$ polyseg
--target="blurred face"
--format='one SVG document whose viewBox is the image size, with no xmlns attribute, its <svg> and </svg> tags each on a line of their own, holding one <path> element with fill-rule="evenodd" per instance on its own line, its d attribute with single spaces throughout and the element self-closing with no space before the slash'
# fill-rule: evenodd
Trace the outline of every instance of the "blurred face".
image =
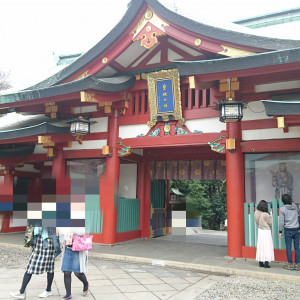
<svg viewBox="0 0 300 300">
<path fill-rule="evenodd" d="M 282 171 L 286 171 L 286 168 L 287 170 L 286 164 L 280 164 L 279 166 L 279 170 Z"/>
</svg>

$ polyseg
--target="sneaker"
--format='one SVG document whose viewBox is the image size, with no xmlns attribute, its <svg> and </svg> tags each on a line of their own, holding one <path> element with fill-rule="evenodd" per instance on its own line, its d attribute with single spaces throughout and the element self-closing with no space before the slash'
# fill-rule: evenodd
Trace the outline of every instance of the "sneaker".
<svg viewBox="0 0 300 300">
<path fill-rule="evenodd" d="M 11 295 L 11 296 L 15 298 L 21 299 L 25 299 L 25 293 L 21 294 L 20 292 L 13 292 L 9 294 Z"/>
<path fill-rule="evenodd" d="M 294 268 L 293 264 L 287 263 L 289 264 L 287 264 L 282 268 L 284 269 L 292 271 L 294 270 Z"/>
<path fill-rule="evenodd" d="M 295 271 L 299 271 L 300 267 L 300 264 L 299 263 L 294 265 L 294 269 Z"/>
<path fill-rule="evenodd" d="M 40 295 L 39 293 L 39 298 L 45 298 L 49 296 L 53 295 L 51 291 L 47 292 L 49 291 L 46 291 L 42 292 Z"/>
</svg>

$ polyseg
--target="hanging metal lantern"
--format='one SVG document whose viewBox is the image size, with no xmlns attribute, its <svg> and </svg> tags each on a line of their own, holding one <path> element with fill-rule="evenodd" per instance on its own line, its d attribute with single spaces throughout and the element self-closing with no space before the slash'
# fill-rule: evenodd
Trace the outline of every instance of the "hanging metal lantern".
<svg viewBox="0 0 300 300">
<path fill-rule="evenodd" d="M 90 131 L 90 122 L 82 117 L 83 116 L 79 116 L 77 119 L 70 121 L 70 131 L 72 135 L 85 135 L 89 133 Z"/>
<path fill-rule="evenodd" d="M 226 101 L 218 103 L 217 106 L 220 112 L 219 119 L 222 122 L 237 122 L 241 120 L 243 116 L 243 114 L 244 102 L 239 101 L 235 101 L 229 100 L 230 101 Z"/>
<path fill-rule="evenodd" d="M 81 137 L 90 133 L 90 125 L 96 123 L 95 121 L 90 121 L 81 116 L 80 116 L 77 118 L 67 122 L 68 123 L 70 124 L 70 133 L 74 136 L 78 137 L 79 139 L 83 138 Z"/>
</svg>

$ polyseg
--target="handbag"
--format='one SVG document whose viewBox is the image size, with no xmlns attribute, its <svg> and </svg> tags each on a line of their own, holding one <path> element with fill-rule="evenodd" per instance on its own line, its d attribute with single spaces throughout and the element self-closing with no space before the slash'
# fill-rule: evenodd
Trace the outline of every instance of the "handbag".
<svg viewBox="0 0 300 300">
<path fill-rule="evenodd" d="M 73 238 L 72 251 L 80 251 L 91 250 L 92 248 L 92 242 L 93 236 L 91 235 L 74 235 Z"/>
<path fill-rule="evenodd" d="M 27 226 L 26 229 L 24 239 L 24 247 L 30 247 L 32 245 L 34 233 L 34 226 Z"/>
</svg>

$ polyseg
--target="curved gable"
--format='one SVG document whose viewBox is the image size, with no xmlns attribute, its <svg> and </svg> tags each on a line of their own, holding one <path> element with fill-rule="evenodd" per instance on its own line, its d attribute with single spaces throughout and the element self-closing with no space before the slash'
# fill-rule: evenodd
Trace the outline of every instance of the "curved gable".
<svg viewBox="0 0 300 300">
<path fill-rule="evenodd" d="M 136 74 L 150 70 L 155 70 L 155 66 L 172 65 L 172 61 L 181 60 L 190 61 L 208 59 L 216 59 L 224 57 L 243 56 L 273 50 L 287 49 L 300 46 L 300 41 L 276 39 L 236 32 L 200 23 L 177 14 L 169 10 L 156 0 L 132 0 L 125 15 L 112 31 L 107 34 L 101 41 L 66 68 L 44 81 L 30 88 L 34 89 L 47 87 L 76 80 L 91 75 L 97 78 L 109 77 L 123 74 Z"/>
</svg>

